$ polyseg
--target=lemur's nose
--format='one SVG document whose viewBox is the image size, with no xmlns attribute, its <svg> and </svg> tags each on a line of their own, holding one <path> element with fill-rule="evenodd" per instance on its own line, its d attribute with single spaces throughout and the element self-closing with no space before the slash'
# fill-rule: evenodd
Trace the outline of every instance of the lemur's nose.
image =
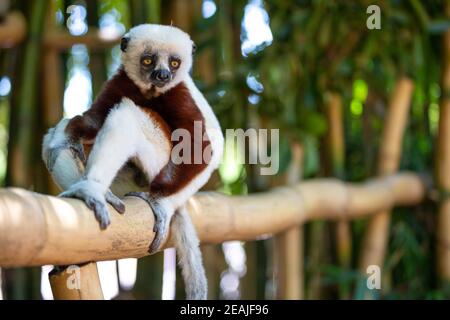
<svg viewBox="0 0 450 320">
<path fill-rule="evenodd" d="M 170 78 L 171 75 L 169 71 L 165 69 L 159 69 L 161 70 L 157 70 L 155 76 L 156 80 L 163 82 L 166 82 L 171 79 Z"/>
</svg>

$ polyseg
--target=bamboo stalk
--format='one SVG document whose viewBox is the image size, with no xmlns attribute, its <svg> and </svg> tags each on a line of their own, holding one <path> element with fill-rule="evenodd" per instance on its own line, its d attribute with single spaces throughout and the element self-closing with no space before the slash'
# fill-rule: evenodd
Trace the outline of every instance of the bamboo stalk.
<svg viewBox="0 0 450 320">
<path fill-rule="evenodd" d="M 402 147 L 403 136 L 407 122 L 413 88 L 413 82 L 408 78 L 404 77 L 398 80 L 391 98 L 387 115 L 386 115 L 382 138 L 380 145 L 378 168 L 378 175 L 383 176 L 396 172 L 400 163 Z M 390 218 L 390 211 L 384 210 L 373 216 L 369 222 L 362 248 L 360 264 L 360 270 L 365 273 L 368 266 L 373 265 L 379 266 L 382 270 L 386 250 L 389 230 Z"/>
<path fill-rule="evenodd" d="M 104 299 L 99 277 L 96 262 L 91 262 L 80 265 L 73 265 L 65 267 L 55 267 L 49 274 L 49 279 L 54 299 L 57 300 L 102 300 Z"/>
<path fill-rule="evenodd" d="M 444 48 L 444 65 L 442 77 L 442 89 L 443 93 L 440 107 L 439 128 L 437 146 L 436 173 L 436 180 L 440 193 L 443 197 L 440 202 L 438 215 L 437 226 L 437 273 L 440 280 L 448 284 L 450 280 L 450 199 L 447 194 L 450 194 L 450 95 L 450 30 L 444 34 L 443 42 Z M 450 16 L 450 4 L 447 3 L 446 10 L 447 16 Z"/>
<path fill-rule="evenodd" d="M 275 269 L 277 282 L 276 291 L 276 298 L 287 300 L 298 300 L 303 298 L 303 226 L 295 226 L 279 234 L 274 238 L 275 256 Z M 295 185 L 302 178 L 303 156 L 302 146 L 295 142 L 292 146 L 292 157 L 291 164 L 286 175 L 286 181 L 288 185 Z"/>
<path fill-rule="evenodd" d="M 0 266 L 7 267 L 51 264 L 56 265 L 65 265 L 82 263 L 88 261 L 113 260 L 124 258 L 145 256 L 154 235 L 153 230 L 154 217 L 148 205 L 143 200 L 133 197 L 125 197 L 126 212 L 122 215 L 111 209 L 111 225 L 105 230 L 101 230 L 93 214 L 80 200 L 58 198 L 15 188 L 0 189 Z M 212 192 L 203 192 L 190 199 L 188 206 L 194 224 L 203 243 L 219 243 L 232 240 L 250 240 L 266 235 L 275 234 L 305 222 L 317 219 L 335 219 L 364 217 L 397 205 L 411 205 L 419 203 L 424 196 L 425 188 L 422 178 L 410 172 L 374 179 L 362 184 L 344 183 L 335 179 L 319 179 L 307 181 L 295 186 L 276 188 L 270 191 L 246 196 L 228 196 Z M 171 246 L 170 237 L 165 247 Z"/>
<path fill-rule="evenodd" d="M 14 104 L 12 108 L 13 112 L 12 126 L 10 126 L 10 143 L 8 149 L 8 183 L 12 185 L 29 188 L 34 181 L 32 179 L 34 170 L 35 150 L 35 145 L 34 140 L 35 134 L 38 104 L 37 105 L 38 74 L 40 65 L 39 60 L 40 56 L 41 42 L 40 42 L 46 13 L 47 1 L 43 0 L 38 0 L 33 2 L 29 27 L 29 33 L 28 38 L 24 47 L 24 55 L 23 62 L 20 66 L 20 77 L 14 80 L 18 87 L 17 94 L 17 98 L 13 99 Z"/>
<path fill-rule="evenodd" d="M 6 17 L 3 23 L 0 24 L 0 48 L 10 48 L 15 46 L 22 42 L 25 38 L 27 31 L 27 26 L 25 18 L 20 12 L 10 12 Z"/>
<path fill-rule="evenodd" d="M 89 70 L 91 74 L 92 80 L 92 95 L 94 99 L 100 91 L 105 82 L 107 78 L 107 65 L 104 51 L 95 51 L 90 53 L 89 60 Z M 98 1 L 91 0 L 86 3 L 87 7 L 87 21 L 90 29 L 99 27 Z"/>
<path fill-rule="evenodd" d="M 192 23 L 193 11 L 193 6 L 192 1 L 180 0 L 169 0 L 166 8 L 163 12 L 163 21 L 167 24 L 173 25 L 180 28 L 186 32 L 190 32 L 193 25 Z"/>
<path fill-rule="evenodd" d="M 336 93 L 330 93 L 327 97 L 327 109 L 326 109 L 329 126 L 327 141 L 328 139 L 329 156 L 331 163 L 331 170 L 334 176 L 341 179 L 344 179 L 345 147 L 344 136 L 342 103 L 341 96 Z M 346 269 L 350 268 L 352 253 L 351 225 L 349 221 L 341 220 L 335 224 L 336 248 L 338 262 L 341 267 Z M 341 285 L 340 292 L 341 298 L 346 298 L 350 289 Z"/>
<path fill-rule="evenodd" d="M 44 129 L 47 130 L 49 128 L 54 127 L 63 116 L 63 93 L 64 89 L 63 72 L 62 68 L 63 64 L 61 60 L 60 52 L 52 47 L 47 47 L 44 49 L 43 60 L 43 75 L 42 79 L 43 89 L 43 109 Z M 54 3 L 52 3 L 47 13 L 45 29 L 45 33 L 55 29 L 55 26 L 53 14 L 55 12 Z M 60 191 L 49 174 L 46 169 L 46 177 L 48 188 L 47 192 L 54 195 L 58 194 Z"/>
<path fill-rule="evenodd" d="M 146 0 L 147 10 L 147 16 L 150 24 L 151 23 L 159 24 L 161 20 L 161 0 Z"/>
</svg>

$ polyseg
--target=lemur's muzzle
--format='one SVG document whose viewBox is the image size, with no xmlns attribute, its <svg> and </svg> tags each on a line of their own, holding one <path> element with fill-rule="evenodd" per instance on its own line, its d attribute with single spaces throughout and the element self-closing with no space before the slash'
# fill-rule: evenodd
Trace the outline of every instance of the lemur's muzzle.
<svg viewBox="0 0 450 320">
<path fill-rule="evenodd" d="M 159 70 L 154 70 L 151 74 L 151 78 L 157 86 L 163 86 L 168 83 L 171 79 L 171 75 L 172 76 L 169 70 L 165 69 L 157 69 Z"/>
</svg>

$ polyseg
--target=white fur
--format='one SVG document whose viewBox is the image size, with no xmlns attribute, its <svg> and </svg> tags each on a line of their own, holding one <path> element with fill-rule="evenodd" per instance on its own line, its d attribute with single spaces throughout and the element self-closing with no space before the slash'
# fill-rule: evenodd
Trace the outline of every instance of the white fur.
<svg viewBox="0 0 450 320">
<path fill-rule="evenodd" d="M 181 82 L 185 75 L 188 74 L 192 66 L 192 49 L 193 43 L 189 35 L 178 28 L 171 26 L 152 24 L 142 24 L 131 29 L 125 36 L 130 38 L 126 51 L 122 53 L 122 63 L 128 76 L 144 91 L 148 90 L 152 87 L 151 83 L 142 81 L 140 75 L 140 58 L 143 52 L 147 50 L 155 50 L 161 55 L 167 57 L 172 54 L 178 56 L 181 60 L 181 64 L 174 77 L 167 85 L 162 88 L 154 87 L 158 93 L 162 93 L 174 87 Z"/>
</svg>

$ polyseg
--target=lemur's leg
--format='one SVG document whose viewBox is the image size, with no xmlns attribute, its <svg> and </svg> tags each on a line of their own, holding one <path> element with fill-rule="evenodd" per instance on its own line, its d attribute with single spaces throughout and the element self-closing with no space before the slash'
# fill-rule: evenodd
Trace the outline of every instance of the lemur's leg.
<svg viewBox="0 0 450 320">
<path fill-rule="evenodd" d="M 131 192 L 126 195 L 139 197 L 147 202 L 152 209 L 152 211 L 155 217 L 155 221 L 153 230 L 155 234 L 154 238 L 149 248 L 149 253 L 153 253 L 157 251 L 165 240 L 168 234 L 171 219 L 175 211 L 175 208 L 171 202 L 166 199 L 157 197 L 147 192 Z M 167 152 L 155 152 L 154 148 L 162 143 L 165 144 L 164 138 L 162 136 L 161 141 L 148 141 L 149 137 L 148 135 L 138 150 L 137 157 L 142 168 L 148 177 L 155 177 L 167 163 L 169 161 L 170 145 L 164 146 L 165 145 L 160 146 L 160 149 L 167 149 Z"/>
<path fill-rule="evenodd" d="M 50 129 L 44 137 L 42 148 L 42 157 L 47 168 L 56 184 L 64 191 L 81 179 L 84 174 L 85 170 L 86 157 L 84 151 L 83 145 L 79 142 L 75 142 L 70 140 L 65 132 L 69 119 L 62 119 L 55 127 Z M 125 208 L 123 202 L 109 190 L 106 192 L 106 201 L 112 205 L 118 212 L 123 213 Z"/>
<path fill-rule="evenodd" d="M 171 160 L 153 180 L 150 187 L 150 193 L 140 192 L 134 192 L 127 195 L 140 197 L 149 203 L 152 208 L 156 218 L 155 227 L 155 237 L 149 249 L 150 254 L 159 250 L 161 245 L 167 238 L 169 228 L 170 220 L 175 211 L 186 203 L 208 180 L 214 168 L 214 167 L 203 164 L 185 163 L 175 164 Z"/>
<path fill-rule="evenodd" d="M 149 248 L 148 252 L 152 254 L 158 251 L 161 246 L 165 241 L 168 235 L 169 228 L 171 219 L 175 212 L 175 208 L 170 202 L 165 199 L 152 196 L 149 192 L 131 192 L 125 195 L 128 196 L 133 196 L 141 198 L 149 204 L 155 217 L 155 221 L 154 225 L 153 230 L 155 234 L 154 238 Z"/>
<path fill-rule="evenodd" d="M 105 197 L 108 189 L 120 168 L 124 165 L 126 161 L 136 153 L 137 145 L 137 140 L 141 133 L 138 124 L 139 122 L 134 111 L 137 107 L 131 104 L 126 101 L 122 102 L 114 109 L 109 114 L 102 128 L 97 135 L 95 142 L 88 159 L 84 178 L 74 184 L 59 196 L 65 197 L 74 197 L 83 200 L 89 208 L 93 210 L 97 219 L 100 223 L 101 228 L 105 228 L 110 224 L 110 220 Z"/>
<path fill-rule="evenodd" d="M 84 172 L 85 154 L 81 143 L 70 142 L 64 131 L 70 119 L 62 119 L 57 125 L 56 127 L 50 129 L 44 137 L 42 148 L 42 157 L 46 166 L 53 178 L 55 182 L 62 190 L 66 190 L 74 183 L 80 179 Z"/>
</svg>

